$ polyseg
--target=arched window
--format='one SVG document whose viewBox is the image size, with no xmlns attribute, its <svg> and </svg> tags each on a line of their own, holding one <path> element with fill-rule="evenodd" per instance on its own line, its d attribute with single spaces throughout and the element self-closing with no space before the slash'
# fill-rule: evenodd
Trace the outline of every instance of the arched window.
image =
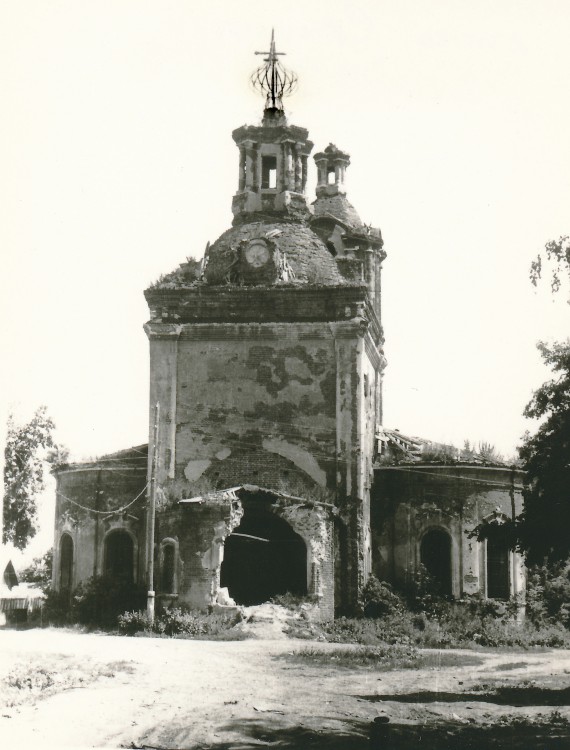
<svg viewBox="0 0 570 750">
<path fill-rule="evenodd" d="M 487 588 L 487 597 L 497 599 L 508 599 L 510 596 L 510 563 L 509 548 L 505 532 L 504 527 L 497 525 L 491 525 L 489 529 L 486 542 L 487 562 L 486 566 Z"/>
<path fill-rule="evenodd" d="M 109 532 L 105 540 L 105 559 L 104 569 L 105 575 L 117 579 L 122 579 L 131 582 L 133 581 L 134 547 L 132 538 L 126 531 L 120 530 Z"/>
<path fill-rule="evenodd" d="M 171 542 L 163 543 L 162 552 L 161 579 L 161 585 L 160 589 L 161 593 L 170 594 L 176 593 L 175 588 L 175 573 L 176 551 L 175 544 Z"/>
<path fill-rule="evenodd" d="M 60 541 L 60 590 L 68 590 L 72 588 L 73 580 L 73 540 L 69 534 L 63 534 Z"/>
<path fill-rule="evenodd" d="M 451 595 L 452 591 L 451 558 L 451 537 L 446 531 L 439 529 L 432 529 L 425 534 L 421 540 L 420 553 L 420 559 L 422 564 L 428 573 L 433 579 L 438 588 L 440 593 L 447 596 Z"/>
</svg>

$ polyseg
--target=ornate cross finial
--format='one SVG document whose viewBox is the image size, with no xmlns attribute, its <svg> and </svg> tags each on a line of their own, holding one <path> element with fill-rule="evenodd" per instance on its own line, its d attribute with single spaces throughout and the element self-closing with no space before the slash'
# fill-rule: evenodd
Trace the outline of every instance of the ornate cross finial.
<svg viewBox="0 0 570 750">
<path fill-rule="evenodd" d="M 259 67 L 251 76 L 251 81 L 255 89 L 266 97 L 265 109 L 276 110 L 283 110 L 282 98 L 295 90 L 298 80 L 295 74 L 285 69 L 277 57 L 286 53 L 276 51 L 274 36 L 274 30 L 272 30 L 270 52 L 256 52 L 255 55 L 266 55 L 263 66 Z"/>
</svg>

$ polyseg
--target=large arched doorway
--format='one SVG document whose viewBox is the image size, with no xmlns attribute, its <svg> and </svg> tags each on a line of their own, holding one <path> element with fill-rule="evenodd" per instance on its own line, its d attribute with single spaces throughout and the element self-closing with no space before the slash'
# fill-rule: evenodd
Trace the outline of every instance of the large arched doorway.
<svg viewBox="0 0 570 750">
<path fill-rule="evenodd" d="M 73 579 L 73 541 L 70 535 L 66 533 L 62 535 L 60 542 L 60 590 L 64 591 L 72 589 Z"/>
<path fill-rule="evenodd" d="M 132 537 L 125 531 L 121 530 L 117 530 L 109 533 L 105 540 L 104 572 L 106 576 L 116 579 L 120 579 L 126 582 L 133 583 L 134 547 Z"/>
<path fill-rule="evenodd" d="M 240 524 L 226 540 L 224 547 L 224 558 L 221 569 L 221 586 L 228 588 L 230 596 L 239 604 L 250 605 L 262 603 L 274 596 L 288 592 L 297 595 L 307 595 L 307 552 L 305 543 L 300 536 L 296 534 L 288 523 L 270 512 L 254 508 L 246 509 Z"/>
<path fill-rule="evenodd" d="M 451 559 L 451 539 L 448 533 L 440 529 L 432 529 L 423 536 L 420 547 L 420 560 L 429 575 L 433 578 L 439 593 L 446 596 L 450 596 L 452 592 Z"/>
</svg>

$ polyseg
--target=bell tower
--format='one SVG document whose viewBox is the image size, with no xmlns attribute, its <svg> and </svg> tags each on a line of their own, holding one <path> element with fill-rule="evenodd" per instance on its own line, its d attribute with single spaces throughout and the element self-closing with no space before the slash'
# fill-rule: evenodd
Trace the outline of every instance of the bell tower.
<svg viewBox="0 0 570 750">
<path fill-rule="evenodd" d="M 297 84 L 297 77 L 281 65 L 278 57 L 286 53 L 277 52 L 273 32 L 269 52 L 259 52 L 255 54 L 266 55 L 264 62 L 254 73 L 251 79 L 253 86 L 266 96 L 266 100 L 261 125 L 240 127 L 231 134 L 239 150 L 239 167 L 238 190 L 233 199 L 234 225 L 254 219 L 256 214 L 289 216 L 293 218 L 309 217 L 309 210 L 305 193 L 307 181 L 307 161 L 313 147 L 306 129 L 288 123 L 283 106 L 283 96 L 293 92 Z"/>
</svg>

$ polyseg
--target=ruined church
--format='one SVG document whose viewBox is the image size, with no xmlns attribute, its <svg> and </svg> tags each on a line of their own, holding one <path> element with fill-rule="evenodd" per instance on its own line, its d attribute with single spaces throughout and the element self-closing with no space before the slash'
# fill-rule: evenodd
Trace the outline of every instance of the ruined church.
<svg viewBox="0 0 570 750">
<path fill-rule="evenodd" d="M 310 186 L 308 163 L 314 148 L 306 129 L 288 122 L 282 98 L 294 85 L 294 77 L 282 67 L 273 42 L 253 80 L 266 98 L 260 124 L 240 126 L 231 134 L 236 145 L 237 190 L 232 200 L 233 225 L 208 247 L 201 261 L 188 260 L 144 291 L 150 312 L 145 328 L 150 350 L 149 442 L 96 460 L 63 466 L 55 472 L 57 481 L 53 581 L 55 588 L 71 590 L 93 576 L 123 578 L 155 592 L 158 606 L 186 605 L 203 611 L 215 605 L 256 604 L 285 593 L 310 597 L 320 619 L 353 611 L 370 573 L 396 585 L 408 585 L 423 565 L 444 594 L 457 597 L 475 593 L 505 599 L 523 590 L 524 568 L 503 534 L 504 523 L 521 509 L 520 473 L 501 464 L 434 451 L 432 444 L 382 427 L 382 376 L 386 364 L 381 316 L 381 268 L 386 255 L 380 230 L 363 222 L 347 197 L 345 184 L 350 155 L 331 143 L 314 154 L 317 184 Z M 468 533 L 484 523 L 490 531 L 481 542 Z"/>
</svg>

